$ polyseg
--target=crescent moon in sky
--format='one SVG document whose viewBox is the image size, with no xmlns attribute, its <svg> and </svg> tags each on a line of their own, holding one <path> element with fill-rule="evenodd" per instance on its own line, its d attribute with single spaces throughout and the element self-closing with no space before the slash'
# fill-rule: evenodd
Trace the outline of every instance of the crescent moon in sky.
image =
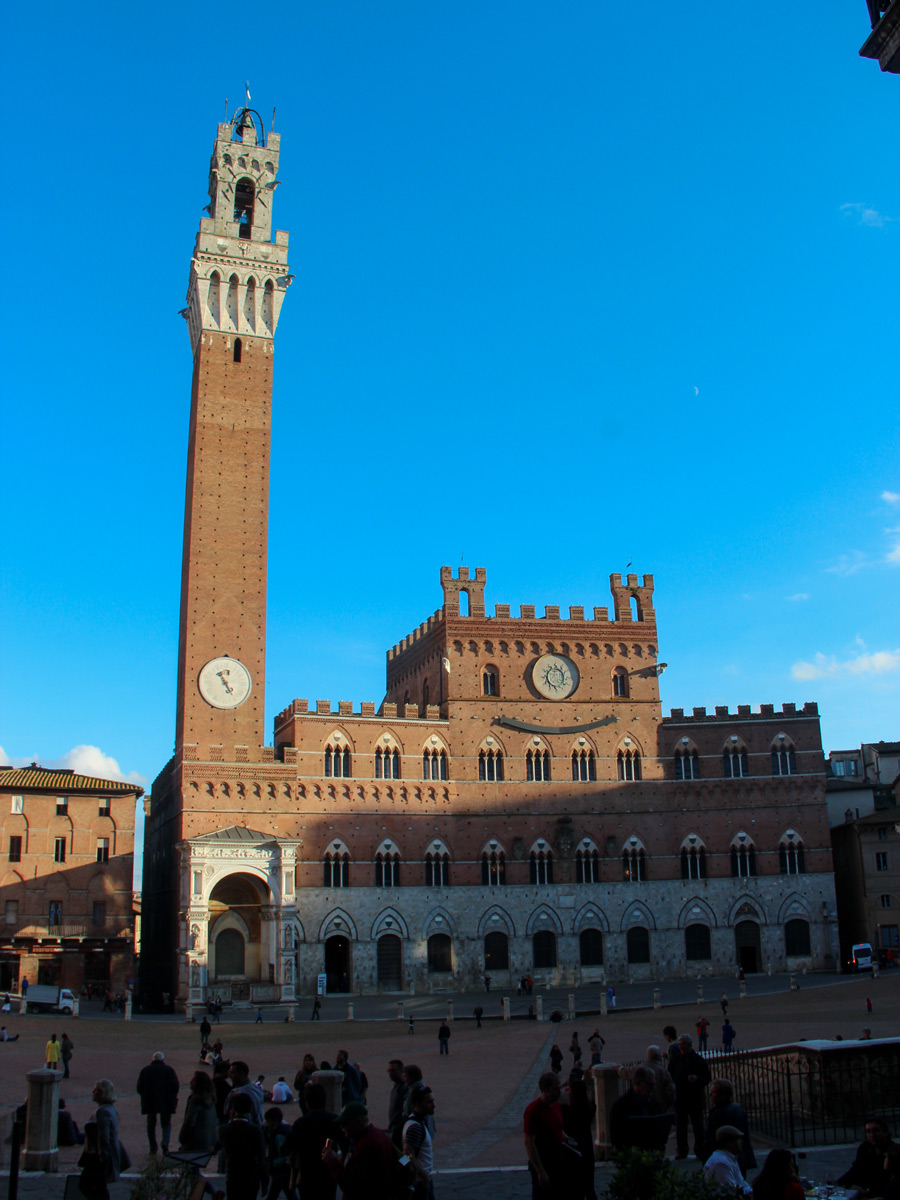
<svg viewBox="0 0 900 1200">
<path fill-rule="evenodd" d="M 694 386 L 695 397 L 699 395 L 699 388 L 696 386 Z"/>
</svg>

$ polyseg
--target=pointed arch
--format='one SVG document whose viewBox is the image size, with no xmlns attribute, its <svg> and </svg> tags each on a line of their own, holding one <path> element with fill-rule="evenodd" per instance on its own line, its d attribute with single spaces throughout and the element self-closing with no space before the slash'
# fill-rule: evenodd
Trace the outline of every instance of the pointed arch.
<svg viewBox="0 0 900 1200">
<path fill-rule="evenodd" d="M 777 924 L 784 924 L 793 919 L 802 919 L 808 921 L 812 921 L 812 916 L 808 902 L 800 893 L 794 892 L 787 896 L 782 902 L 778 911 Z"/>
<path fill-rule="evenodd" d="M 533 909 L 528 918 L 526 925 L 526 934 L 530 936 L 541 930 L 551 930 L 559 936 L 564 932 L 562 922 L 555 910 L 550 905 L 541 905 Z"/>
<path fill-rule="evenodd" d="M 424 941 L 431 935 L 437 933 L 444 933 L 454 937 L 458 936 L 458 928 L 456 919 L 451 911 L 444 906 L 436 906 L 426 914 L 421 927 L 421 937 Z"/>
<path fill-rule="evenodd" d="M 593 904 L 586 904 L 576 913 L 573 924 L 573 932 L 579 933 L 586 928 L 598 928 L 604 932 L 609 932 L 609 922 L 604 910 L 600 906 Z"/>
<path fill-rule="evenodd" d="M 732 927 L 738 920 L 756 920 L 762 925 L 769 924 L 767 913 L 761 902 L 755 897 L 748 894 L 743 894 L 735 899 L 729 910 L 727 924 Z"/>
<path fill-rule="evenodd" d="M 506 909 L 498 905 L 492 905 L 484 911 L 478 922 L 478 935 L 481 939 L 487 934 L 495 931 L 504 932 L 510 937 L 516 937 L 516 928 L 514 920 Z"/>
<path fill-rule="evenodd" d="M 708 923 L 712 929 L 718 926 L 718 922 L 714 910 L 708 902 L 700 897 L 694 896 L 683 905 L 678 918 L 678 926 L 683 929 L 692 924 L 699 923 Z"/>
<path fill-rule="evenodd" d="M 392 906 L 388 906 L 378 913 L 371 926 L 370 939 L 374 941 L 386 934 L 392 934 L 405 940 L 409 940 L 409 929 L 406 921 L 398 909 Z"/>
<path fill-rule="evenodd" d="M 652 930 L 656 930 L 656 923 L 652 911 L 649 906 L 635 901 L 627 907 L 620 923 L 620 930 L 625 933 L 629 927 L 643 925 Z"/>
<path fill-rule="evenodd" d="M 359 939 L 356 924 L 348 911 L 342 908 L 333 908 L 325 917 L 320 924 L 317 933 L 317 941 L 324 942 L 329 936 L 342 936 L 354 941 Z"/>
</svg>

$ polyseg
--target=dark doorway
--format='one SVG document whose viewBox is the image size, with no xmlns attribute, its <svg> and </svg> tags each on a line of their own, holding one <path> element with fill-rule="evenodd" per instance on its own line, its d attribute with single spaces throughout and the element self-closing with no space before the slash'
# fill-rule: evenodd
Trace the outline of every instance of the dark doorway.
<svg viewBox="0 0 900 1200">
<path fill-rule="evenodd" d="M 402 943 L 399 936 L 392 934 L 388 934 L 379 938 L 377 948 L 377 976 L 379 985 L 386 991 L 397 991 L 402 989 Z"/>
<path fill-rule="evenodd" d="M 245 940 L 241 932 L 236 929 L 227 929 L 219 933 L 215 941 L 215 966 L 216 978 L 222 978 L 232 976 L 243 976 L 245 972 Z"/>
<path fill-rule="evenodd" d="M 485 936 L 484 943 L 484 952 L 485 972 L 490 973 L 497 970 L 509 970 L 509 945 L 506 933 L 498 931 L 492 931 Z"/>
<path fill-rule="evenodd" d="M 4 992 L 8 991 L 13 992 L 18 992 L 18 958 L 14 959 L 5 959 L 0 962 L 0 991 Z"/>
<path fill-rule="evenodd" d="M 325 945 L 325 971 L 327 978 L 327 993 L 345 993 L 350 991 L 350 940 L 341 934 L 327 938 Z"/>
<path fill-rule="evenodd" d="M 440 933 L 431 935 L 428 940 L 427 948 L 428 956 L 428 971 L 434 973 L 448 973 L 452 971 L 452 942 L 450 936 L 446 934 Z"/>
<path fill-rule="evenodd" d="M 758 973 L 761 968 L 761 954 L 760 931 L 759 925 L 753 921 L 741 921 L 735 927 L 735 941 L 738 966 L 746 973 Z"/>
<path fill-rule="evenodd" d="M 557 951 L 556 936 L 553 931 L 542 930 L 536 932 L 533 936 L 533 965 L 535 969 L 551 969 L 557 966 Z"/>
<path fill-rule="evenodd" d="M 38 972 L 37 983 L 41 985 L 60 986 L 61 976 L 61 964 L 58 958 L 47 961 L 39 962 L 38 967 Z"/>
</svg>

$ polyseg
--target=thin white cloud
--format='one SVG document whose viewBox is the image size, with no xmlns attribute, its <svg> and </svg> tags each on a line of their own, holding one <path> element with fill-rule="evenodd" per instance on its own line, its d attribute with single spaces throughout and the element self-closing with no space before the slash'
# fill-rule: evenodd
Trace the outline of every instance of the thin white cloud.
<svg viewBox="0 0 900 1200">
<path fill-rule="evenodd" d="M 879 675 L 900 670 L 900 649 L 865 653 L 840 663 L 835 657 L 817 653 L 813 662 L 797 662 L 791 668 L 792 677 L 797 680 L 811 680 L 847 676 Z"/>
<path fill-rule="evenodd" d="M 802 602 L 807 600 L 810 598 L 809 593 L 800 592 L 786 597 L 786 600 L 790 602 Z"/>
<path fill-rule="evenodd" d="M 835 564 L 826 568 L 826 573 L 833 573 L 842 576 L 851 576 L 860 570 L 874 565 L 873 561 L 863 551 L 853 550 L 848 553 L 842 554 Z"/>
<path fill-rule="evenodd" d="M 885 502 L 893 505 L 900 504 L 900 493 L 899 493 L 886 490 L 881 493 L 881 499 Z"/>
<path fill-rule="evenodd" d="M 145 777 L 136 772 L 125 773 L 115 758 L 106 754 L 98 747 L 90 745 L 78 745 L 55 760 L 42 760 L 36 755 L 17 757 L 9 755 L 0 746 L 0 763 L 20 767 L 29 766 L 33 761 L 44 767 L 70 769 L 82 775 L 131 783 L 142 786 L 148 782 Z"/>
<path fill-rule="evenodd" d="M 885 215 L 868 205 L 858 202 L 841 204 L 840 211 L 847 217 L 855 218 L 857 224 L 874 228 L 883 228 L 885 224 L 895 219 Z"/>
</svg>

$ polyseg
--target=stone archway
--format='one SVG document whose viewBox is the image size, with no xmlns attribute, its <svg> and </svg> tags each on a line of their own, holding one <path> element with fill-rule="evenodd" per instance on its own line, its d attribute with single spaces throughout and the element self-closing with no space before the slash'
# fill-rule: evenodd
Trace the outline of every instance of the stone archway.
<svg viewBox="0 0 900 1200">
<path fill-rule="evenodd" d="M 233 1000 L 249 1000 L 249 984 L 268 979 L 268 963 L 274 960 L 275 948 L 268 943 L 272 935 L 272 922 L 263 920 L 263 910 L 271 903 L 268 887 L 262 880 L 248 873 L 234 873 L 218 881 L 212 890 L 209 901 L 209 977 L 212 985 L 230 985 Z"/>
</svg>

